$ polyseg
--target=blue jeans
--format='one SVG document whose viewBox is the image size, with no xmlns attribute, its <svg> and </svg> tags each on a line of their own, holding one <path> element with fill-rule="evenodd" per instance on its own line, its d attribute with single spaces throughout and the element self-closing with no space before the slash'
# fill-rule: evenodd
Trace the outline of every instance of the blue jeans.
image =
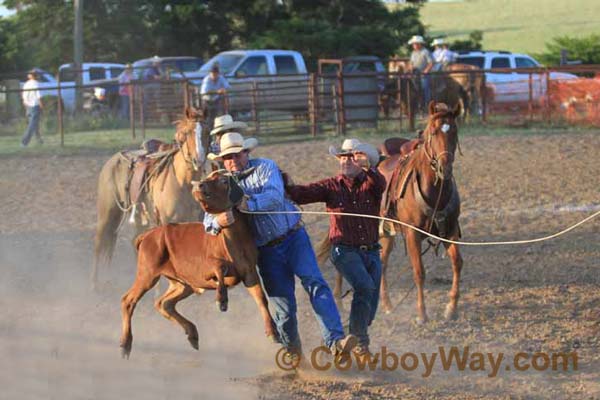
<svg viewBox="0 0 600 400">
<path fill-rule="evenodd" d="M 322 276 L 309 238 L 304 227 L 290 234 L 281 244 L 273 246 L 259 246 L 258 267 L 266 292 L 275 309 L 274 319 L 283 345 L 292 350 L 301 350 L 301 344 L 298 331 L 296 312 L 297 308 L 295 294 L 295 276 L 297 276 L 308 295 L 322 334 L 325 344 L 329 347 L 345 336 L 339 313 L 330 288 Z"/>
<path fill-rule="evenodd" d="M 27 146 L 35 133 L 35 135 L 41 143 L 41 137 L 39 131 L 39 125 L 41 114 L 41 109 L 39 105 L 34 107 L 27 107 L 27 111 L 26 113 L 28 120 L 28 125 L 23 136 L 21 140 L 22 145 Z"/>
<path fill-rule="evenodd" d="M 428 75 L 422 75 L 421 78 L 421 84 L 423 99 L 424 105 L 423 103 L 423 108 L 426 114 L 428 111 L 428 106 L 432 96 L 431 95 L 430 81 L 431 77 Z"/>
<path fill-rule="evenodd" d="M 369 345 L 368 327 L 372 322 L 376 314 L 379 298 L 380 286 L 382 270 L 379 248 L 367 251 L 360 250 L 358 247 L 342 245 L 334 245 L 332 249 L 331 258 L 336 268 L 342 275 L 347 282 L 352 286 L 354 293 L 351 307 L 349 333 L 357 336 L 361 345 Z"/>
<path fill-rule="evenodd" d="M 130 108 L 130 96 L 126 95 L 121 95 L 120 98 L 120 117 L 123 119 L 129 120 Z"/>
</svg>

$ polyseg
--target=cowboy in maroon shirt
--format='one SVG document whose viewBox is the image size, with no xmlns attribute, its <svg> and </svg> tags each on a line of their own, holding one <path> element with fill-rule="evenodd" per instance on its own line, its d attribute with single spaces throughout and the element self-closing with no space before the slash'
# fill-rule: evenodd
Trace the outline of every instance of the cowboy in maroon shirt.
<svg viewBox="0 0 600 400">
<path fill-rule="evenodd" d="M 377 219 L 348 216 L 331 215 L 329 236 L 332 246 L 331 258 L 336 268 L 350 284 L 354 291 L 350 315 L 349 333 L 358 337 L 359 345 L 354 350 L 359 356 L 368 353 L 369 337 L 367 331 L 375 316 L 378 303 L 381 272 L 380 247 L 378 243 L 378 231 L 379 223 Z M 299 204 L 322 202 L 326 203 L 327 211 L 362 214 L 379 216 L 381 199 L 386 186 L 385 178 L 375 169 L 380 157 L 375 148 L 355 139 L 347 139 L 339 152 L 330 147 L 330 152 L 339 159 L 340 174 L 308 185 L 291 185 L 286 187 L 286 191 L 292 200 Z"/>
</svg>

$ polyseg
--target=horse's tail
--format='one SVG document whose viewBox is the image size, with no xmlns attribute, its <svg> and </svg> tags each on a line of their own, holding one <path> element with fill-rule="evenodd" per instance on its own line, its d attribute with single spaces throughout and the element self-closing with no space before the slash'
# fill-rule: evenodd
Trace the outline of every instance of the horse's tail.
<svg viewBox="0 0 600 400">
<path fill-rule="evenodd" d="M 321 266 L 325 264 L 330 255 L 332 246 L 329 238 L 328 231 L 316 246 L 316 255 L 318 264 Z"/>
<path fill-rule="evenodd" d="M 95 236 L 94 261 L 91 278 L 93 287 L 97 282 L 98 269 L 100 264 L 110 264 L 113 254 L 119 227 L 124 216 L 124 213 L 121 208 L 125 205 L 117 205 L 117 188 L 115 178 L 118 174 L 119 159 L 115 155 L 103 167 L 100 173 L 98 183 L 97 214 L 97 223 Z M 124 179 L 127 179 L 126 174 Z"/>
</svg>

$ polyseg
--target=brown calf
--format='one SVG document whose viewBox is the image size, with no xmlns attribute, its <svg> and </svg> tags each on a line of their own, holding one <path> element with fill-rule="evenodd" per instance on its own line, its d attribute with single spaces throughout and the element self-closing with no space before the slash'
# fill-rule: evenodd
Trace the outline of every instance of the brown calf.
<svg viewBox="0 0 600 400">
<path fill-rule="evenodd" d="M 194 188 L 193 196 L 199 201 L 206 212 L 217 213 L 233 209 L 236 221 L 216 236 L 206 233 L 202 223 L 171 224 L 153 229 L 139 236 L 135 241 L 138 253 L 136 281 L 121 300 L 122 320 L 122 334 L 120 342 L 123 357 L 129 357 L 132 345 L 131 319 L 135 306 L 144 294 L 155 285 L 161 276 L 168 278 L 170 285 L 166 292 L 156 301 L 155 306 L 164 317 L 177 323 L 183 328 L 191 345 L 198 350 L 198 334 L 196 326 L 176 311 L 175 307 L 178 302 L 195 292 L 200 293 L 207 289 L 214 289 L 217 293 L 217 305 L 222 312 L 227 310 L 227 288 L 243 282 L 258 306 L 264 321 L 266 336 L 277 342 L 277 336 L 272 318 L 269 312 L 267 300 L 263 292 L 256 268 L 257 256 L 257 249 L 245 216 L 233 208 L 241 200 L 243 193 L 234 178 L 224 170 L 214 172 Z"/>
</svg>

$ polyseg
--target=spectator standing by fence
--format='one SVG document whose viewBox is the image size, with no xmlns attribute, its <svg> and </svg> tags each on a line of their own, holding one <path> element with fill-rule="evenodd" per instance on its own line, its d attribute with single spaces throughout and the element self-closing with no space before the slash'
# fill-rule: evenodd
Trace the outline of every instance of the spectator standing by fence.
<svg viewBox="0 0 600 400">
<path fill-rule="evenodd" d="M 39 124 L 41 116 L 41 111 L 43 106 L 39 89 L 39 84 L 37 80 L 37 73 L 34 69 L 28 72 L 27 78 L 29 78 L 24 85 L 22 90 L 22 100 L 25 108 L 28 121 L 27 127 L 21 141 L 21 146 L 26 147 L 29 143 L 33 135 L 35 134 L 39 143 L 44 144 L 39 131 Z"/>
<path fill-rule="evenodd" d="M 225 112 L 224 102 L 227 91 L 230 87 L 230 85 L 226 79 L 220 73 L 219 66 L 213 63 L 210 73 L 203 79 L 200 92 L 202 99 L 203 108 L 209 128 L 213 129 L 215 117 L 219 115 L 223 115 Z"/>
<path fill-rule="evenodd" d="M 133 88 L 130 82 L 134 78 L 131 64 L 127 64 L 123 72 L 119 78 L 120 112 L 121 118 L 129 120 L 130 108 L 130 98 L 132 95 Z"/>
<path fill-rule="evenodd" d="M 410 57 L 411 71 L 414 73 L 421 75 L 420 80 L 421 94 L 422 106 L 423 108 L 429 103 L 431 95 L 430 91 L 429 78 L 428 74 L 433 67 L 433 60 L 429 51 L 424 47 L 425 41 L 421 35 L 415 35 L 409 40 L 408 44 L 411 45 L 413 50 Z"/>
<path fill-rule="evenodd" d="M 433 53 L 433 58 L 435 65 L 434 70 L 438 71 L 444 69 L 448 65 L 454 62 L 456 57 L 455 53 L 448 49 L 448 44 L 441 38 L 433 40 L 432 45 L 435 49 Z"/>
</svg>

